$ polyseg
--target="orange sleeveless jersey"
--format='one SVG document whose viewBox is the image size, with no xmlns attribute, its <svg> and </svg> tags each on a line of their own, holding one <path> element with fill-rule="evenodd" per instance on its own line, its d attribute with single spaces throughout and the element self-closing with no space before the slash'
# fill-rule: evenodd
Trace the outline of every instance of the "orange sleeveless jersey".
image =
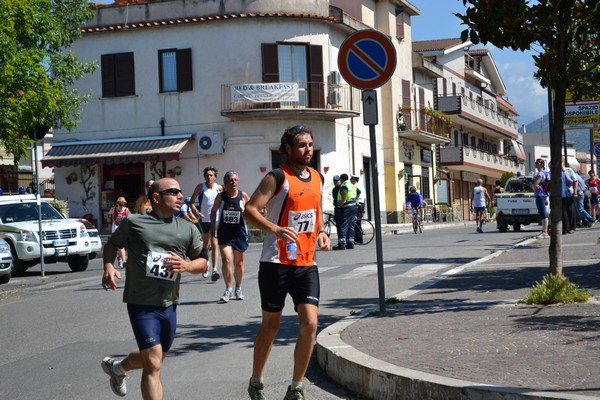
<svg viewBox="0 0 600 400">
<path fill-rule="evenodd" d="M 287 259 L 286 244 L 271 233 L 266 235 L 261 256 L 262 261 L 298 266 L 309 266 L 316 265 L 315 258 L 317 236 L 321 213 L 322 180 L 319 172 L 309 167 L 311 181 L 305 182 L 295 175 L 287 164 L 279 165 L 284 173 L 284 181 L 281 187 L 270 200 L 267 206 L 267 218 L 272 222 L 282 227 L 291 226 L 298 232 L 297 251 L 296 261 Z"/>
</svg>

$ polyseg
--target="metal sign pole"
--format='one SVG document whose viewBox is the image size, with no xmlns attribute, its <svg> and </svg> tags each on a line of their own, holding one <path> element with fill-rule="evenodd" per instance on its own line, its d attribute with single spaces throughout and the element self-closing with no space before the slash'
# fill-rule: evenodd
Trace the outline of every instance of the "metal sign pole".
<svg viewBox="0 0 600 400">
<path fill-rule="evenodd" d="M 380 312 L 385 312 L 385 289 L 384 274 L 382 245 L 380 204 L 379 197 L 379 184 L 378 180 L 379 176 L 377 158 L 377 148 L 375 132 L 375 126 L 378 122 L 377 92 L 374 90 L 366 90 L 362 92 L 363 110 L 363 118 L 364 124 L 369 126 L 370 148 L 371 157 L 370 160 L 370 166 L 372 173 L 371 178 L 373 191 L 375 219 L 375 232 L 376 246 L 377 268 L 379 295 L 379 304 Z"/>
<path fill-rule="evenodd" d="M 41 203 L 40 193 L 39 176 L 38 151 L 38 142 L 37 139 L 34 143 L 34 152 L 35 174 L 35 183 L 37 203 L 38 217 L 38 225 L 39 229 L 38 233 L 40 256 L 41 276 L 45 277 L 44 249 L 43 247 L 42 226 Z"/>
</svg>

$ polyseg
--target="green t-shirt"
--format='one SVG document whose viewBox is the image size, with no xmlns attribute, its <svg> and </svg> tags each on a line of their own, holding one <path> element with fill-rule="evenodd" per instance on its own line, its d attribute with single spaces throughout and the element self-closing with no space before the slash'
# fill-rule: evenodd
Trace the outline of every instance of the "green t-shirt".
<svg viewBox="0 0 600 400">
<path fill-rule="evenodd" d="M 126 278 L 123 296 L 123 301 L 128 304 L 147 305 L 165 307 L 179 303 L 179 290 L 180 274 L 168 274 L 161 266 L 160 258 L 166 256 L 170 250 L 187 260 L 193 260 L 199 257 L 202 251 L 203 243 L 199 232 L 195 225 L 181 218 L 160 219 L 155 213 L 142 215 L 133 214 L 123 220 L 108 241 L 119 248 L 125 247 L 127 251 Z M 149 258 L 149 254 L 153 255 L 155 259 Z"/>
</svg>

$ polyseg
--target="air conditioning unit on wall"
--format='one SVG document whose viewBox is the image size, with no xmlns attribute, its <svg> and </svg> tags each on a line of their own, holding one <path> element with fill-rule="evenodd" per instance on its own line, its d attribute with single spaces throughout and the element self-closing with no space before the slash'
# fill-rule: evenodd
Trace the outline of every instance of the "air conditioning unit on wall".
<svg viewBox="0 0 600 400">
<path fill-rule="evenodd" d="M 196 133 L 196 140 L 198 155 L 203 156 L 207 155 L 222 154 L 224 151 L 224 147 L 223 136 L 222 132 L 212 131 L 203 131 Z"/>
</svg>

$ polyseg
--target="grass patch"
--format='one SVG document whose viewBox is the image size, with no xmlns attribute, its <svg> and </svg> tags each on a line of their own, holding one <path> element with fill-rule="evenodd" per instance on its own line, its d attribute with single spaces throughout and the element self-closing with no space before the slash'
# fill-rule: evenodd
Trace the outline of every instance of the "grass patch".
<svg viewBox="0 0 600 400">
<path fill-rule="evenodd" d="M 548 274 L 543 277 L 542 282 L 537 282 L 523 301 L 527 304 L 546 304 L 569 303 L 578 302 L 582 303 L 587 301 L 592 296 L 588 291 L 580 288 L 571 282 L 562 274 Z"/>
<path fill-rule="evenodd" d="M 596 241 L 597 244 L 600 244 L 600 237 L 598 237 Z"/>
<path fill-rule="evenodd" d="M 351 310 L 349 314 L 351 316 L 357 315 L 361 313 L 360 312 L 356 310 Z"/>
</svg>

